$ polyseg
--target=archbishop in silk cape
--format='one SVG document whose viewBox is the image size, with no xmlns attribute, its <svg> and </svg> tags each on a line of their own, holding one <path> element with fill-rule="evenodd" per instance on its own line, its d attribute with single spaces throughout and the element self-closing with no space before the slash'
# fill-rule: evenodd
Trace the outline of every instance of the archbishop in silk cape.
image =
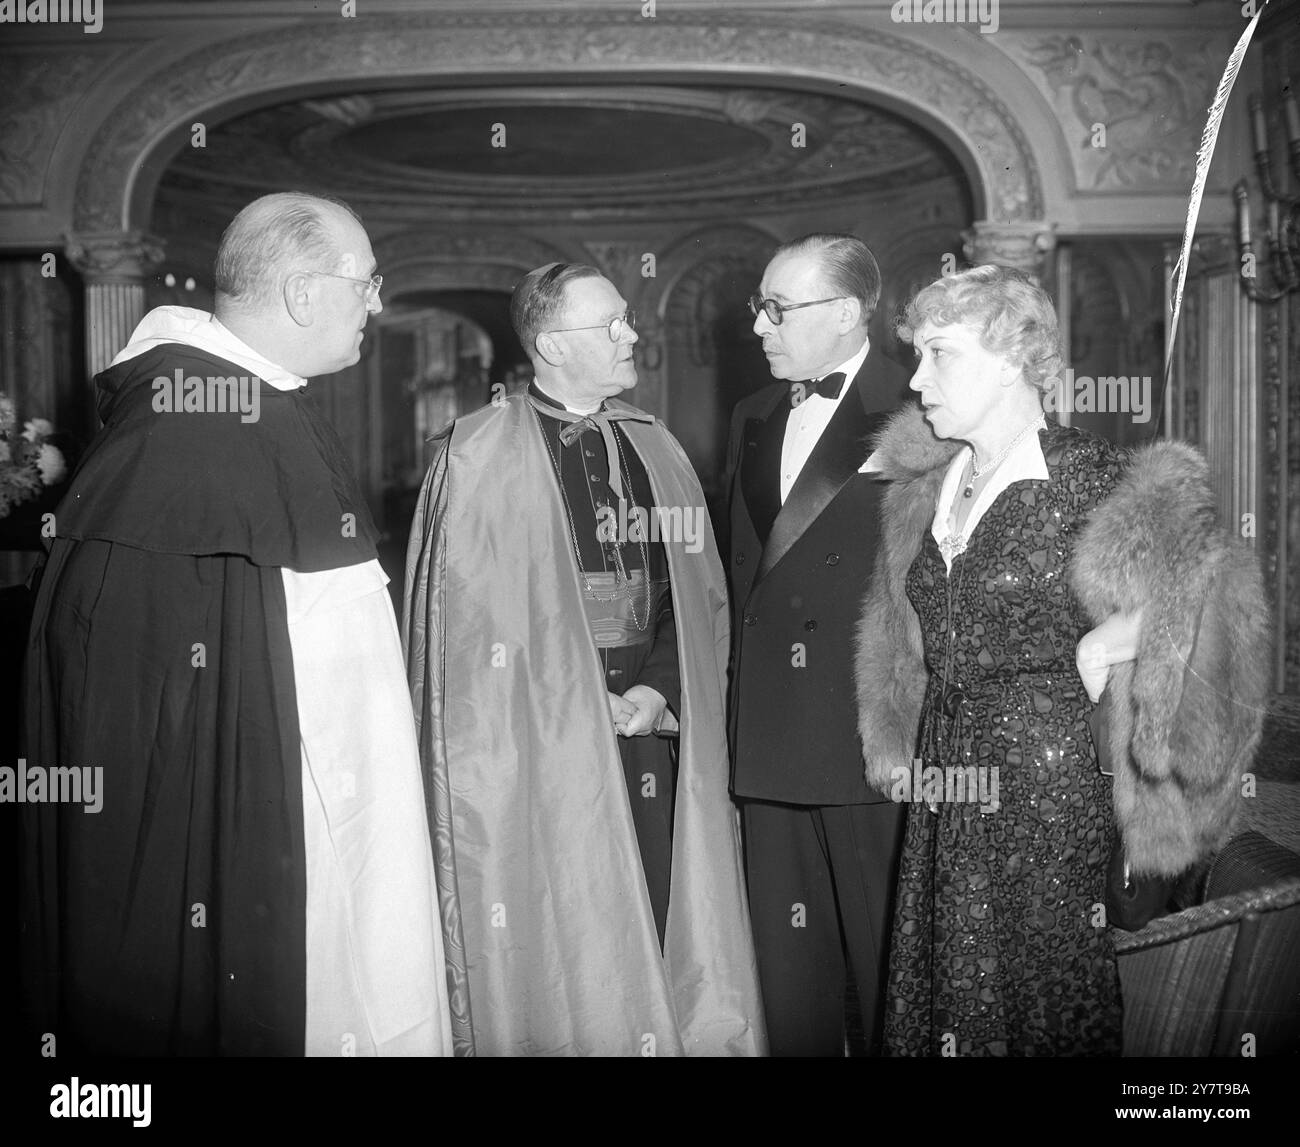
<svg viewBox="0 0 1300 1147">
<path fill-rule="evenodd" d="M 741 865 L 737 815 L 728 797 L 724 705 L 729 628 L 723 573 L 711 529 L 703 518 L 699 552 L 688 553 L 678 531 L 665 535 L 682 671 L 680 750 L 668 918 L 662 955 L 646 888 L 601 666 L 584 612 L 579 577 L 555 473 L 535 414 L 522 394 L 455 421 L 435 439 L 436 453 L 421 492 L 409 542 L 403 629 L 434 841 L 456 1052 L 463 1055 L 754 1055 L 767 1050 Z M 619 423 L 644 463 L 658 507 L 704 507 L 703 493 L 682 449 L 661 423 Z M 634 409 L 607 401 L 606 410 Z"/>
</svg>

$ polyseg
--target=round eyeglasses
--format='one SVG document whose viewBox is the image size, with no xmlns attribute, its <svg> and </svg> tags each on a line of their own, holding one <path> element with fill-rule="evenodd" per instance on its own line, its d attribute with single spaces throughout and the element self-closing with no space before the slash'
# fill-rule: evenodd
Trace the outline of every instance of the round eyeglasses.
<svg viewBox="0 0 1300 1147">
<path fill-rule="evenodd" d="M 773 299 L 765 299 L 755 292 L 748 301 L 748 305 L 751 312 L 756 318 L 761 310 L 773 325 L 780 326 L 785 312 L 822 304 L 846 298 L 846 296 L 837 296 L 829 298 L 794 304 L 782 304 Z"/>
<path fill-rule="evenodd" d="M 378 296 L 383 283 L 383 274 L 375 273 L 367 279 L 360 279 L 335 273 L 320 271 L 311 271 L 307 274 L 338 278 L 366 285 L 365 300 L 367 304 L 373 302 Z"/>
<path fill-rule="evenodd" d="M 540 333 L 566 333 L 572 331 L 606 329 L 611 341 L 617 343 L 622 336 L 624 325 L 635 333 L 636 321 L 635 310 L 629 309 L 623 315 L 614 317 L 607 323 L 571 328 L 561 328 Z"/>
</svg>

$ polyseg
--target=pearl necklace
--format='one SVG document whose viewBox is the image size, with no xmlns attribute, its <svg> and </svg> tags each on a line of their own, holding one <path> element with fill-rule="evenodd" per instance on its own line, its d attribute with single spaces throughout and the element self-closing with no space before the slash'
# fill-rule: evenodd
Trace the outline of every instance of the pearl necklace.
<svg viewBox="0 0 1300 1147">
<path fill-rule="evenodd" d="M 976 465 L 974 450 L 972 446 L 971 475 L 963 490 L 963 497 L 972 498 L 974 484 L 979 478 L 988 474 L 998 467 L 1021 442 L 1033 431 L 1044 428 L 1046 424 L 1044 416 L 1040 415 L 1030 423 L 1000 452 L 988 463 L 982 467 Z"/>
</svg>

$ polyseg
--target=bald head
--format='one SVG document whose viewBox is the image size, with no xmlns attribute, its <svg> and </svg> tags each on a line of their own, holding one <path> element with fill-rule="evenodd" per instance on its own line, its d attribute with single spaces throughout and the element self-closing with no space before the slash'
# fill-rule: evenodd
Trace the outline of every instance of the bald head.
<svg viewBox="0 0 1300 1147">
<path fill-rule="evenodd" d="M 343 253 L 338 244 L 339 222 L 344 218 L 360 223 L 356 215 L 346 203 L 299 192 L 269 194 L 250 203 L 233 219 L 222 236 L 215 265 L 216 312 L 219 318 L 232 309 L 248 312 L 278 305 L 284 278 L 295 271 L 337 271 Z"/>
<path fill-rule="evenodd" d="M 296 192 L 267 195 L 248 205 L 235 217 L 222 237 L 215 269 L 215 317 L 245 343 L 284 368 L 304 377 L 332 373 L 358 362 L 367 317 L 383 310 L 374 278 L 378 269 L 370 241 L 356 214 L 343 202 Z"/>
</svg>

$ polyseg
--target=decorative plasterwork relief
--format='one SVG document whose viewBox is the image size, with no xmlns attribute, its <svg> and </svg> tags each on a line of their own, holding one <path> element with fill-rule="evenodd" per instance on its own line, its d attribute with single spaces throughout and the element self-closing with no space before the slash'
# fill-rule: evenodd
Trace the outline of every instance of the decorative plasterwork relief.
<svg viewBox="0 0 1300 1147">
<path fill-rule="evenodd" d="M 742 300 L 756 287 L 779 242 L 763 233 L 747 227 L 720 227 L 687 236 L 667 252 L 662 264 L 669 270 L 656 310 L 665 312 L 663 326 L 678 332 L 678 338 L 684 337 L 690 360 L 697 366 L 713 366 L 717 361 L 716 324 L 722 316 L 720 293 L 739 295 L 729 300 L 734 304 L 731 321 L 749 325 Z"/>
<path fill-rule="evenodd" d="M 964 256 L 971 265 L 994 264 L 1016 268 L 1035 274 L 1041 273 L 1045 257 L 1054 249 L 1056 241 L 1051 224 L 1040 223 L 1006 224 L 977 221 L 974 226 L 962 233 Z"/>
<path fill-rule="evenodd" d="M 389 232 L 371 238 L 377 264 L 385 276 L 385 292 L 391 295 L 418 288 L 469 287 L 510 290 L 526 270 L 554 261 L 573 261 L 567 254 L 548 243 L 528 236 L 504 231 L 497 235 L 457 233 L 426 226 L 417 230 Z"/>
<path fill-rule="evenodd" d="M 88 281 L 95 282 L 139 284 L 143 282 L 165 258 L 165 245 L 160 238 L 137 231 L 127 232 L 110 231 L 102 233 L 65 234 L 65 247 L 68 259 Z"/>
<path fill-rule="evenodd" d="M 91 51 L 0 51 L 0 73 L 4 78 L 4 96 L 0 106 L 0 202 L 9 205 L 28 205 L 41 203 L 47 166 L 58 136 L 89 82 L 90 75 L 105 63 L 105 54 Z"/>
<path fill-rule="evenodd" d="M 116 224 L 129 197 L 128 218 L 148 213 L 153 186 L 130 187 L 133 172 L 161 140 L 199 118 L 219 118 L 222 105 L 237 95 L 241 102 L 260 92 L 273 99 L 384 80 L 530 73 L 545 76 L 615 76 L 627 83 L 646 73 L 703 79 L 721 71 L 733 76 L 806 78 L 819 84 L 839 83 L 888 94 L 924 118 L 941 123 L 967 150 L 963 160 L 972 171 L 982 212 L 998 219 L 1038 218 L 1043 210 L 1037 160 L 1013 113 L 994 91 L 952 59 L 896 35 L 830 21 L 764 16 L 762 21 L 727 14 L 663 13 L 651 21 L 630 13 L 458 13 L 403 12 L 371 16 L 364 20 L 303 24 L 202 46 L 189 57 L 163 63 L 116 106 L 90 147 L 78 177 L 76 226 L 94 231 Z"/>
<path fill-rule="evenodd" d="M 1018 61 L 1050 102 L 1060 122 L 1078 188 L 1088 190 L 1124 189 L 1186 192 L 1192 181 L 1196 154 L 1209 105 L 1232 46 L 1232 36 L 1162 34 L 1158 41 L 1149 35 L 1035 34 L 1003 32 L 994 39 Z"/>
<path fill-rule="evenodd" d="M 675 285 L 669 303 L 670 327 L 684 337 L 691 361 L 697 366 L 714 366 L 717 361 L 717 325 L 721 319 L 742 326 L 748 325 L 743 304 L 729 307 L 725 313 L 722 295 L 742 284 L 754 283 L 763 273 L 764 260 L 741 252 L 716 253 L 692 267 Z M 739 288 L 743 298 L 744 286 Z"/>
<path fill-rule="evenodd" d="M 909 188 L 950 175 L 950 159 L 943 149 L 911 123 L 856 99 L 808 92 L 693 85 L 596 83 L 563 89 L 426 85 L 333 100 L 306 100 L 255 110 L 215 127 L 207 148 L 180 154 L 168 170 L 167 184 L 184 181 L 197 187 L 234 184 L 254 170 L 270 184 L 329 185 L 351 200 L 415 203 L 463 218 L 509 210 L 514 217 L 575 210 L 587 219 L 610 214 L 659 216 L 669 205 L 675 213 L 711 216 L 760 202 L 766 207 L 867 196 L 892 188 Z M 500 120 L 500 147 L 488 146 L 487 126 Z M 802 146 L 791 146 L 796 123 Z"/>
<path fill-rule="evenodd" d="M 699 269 L 712 267 L 731 260 L 762 269 L 772 257 L 780 243 L 778 238 L 747 226 L 724 226 L 695 231 L 673 242 L 659 257 L 655 308 L 658 319 L 663 320 L 668 306 L 682 305 L 681 298 L 697 288 L 691 284 L 700 281 Z M 758 285 L 756 280 L 752 285 L 755 290 Z M 687 311 L 693 305 L 686 302 Z"/>
</svg>

